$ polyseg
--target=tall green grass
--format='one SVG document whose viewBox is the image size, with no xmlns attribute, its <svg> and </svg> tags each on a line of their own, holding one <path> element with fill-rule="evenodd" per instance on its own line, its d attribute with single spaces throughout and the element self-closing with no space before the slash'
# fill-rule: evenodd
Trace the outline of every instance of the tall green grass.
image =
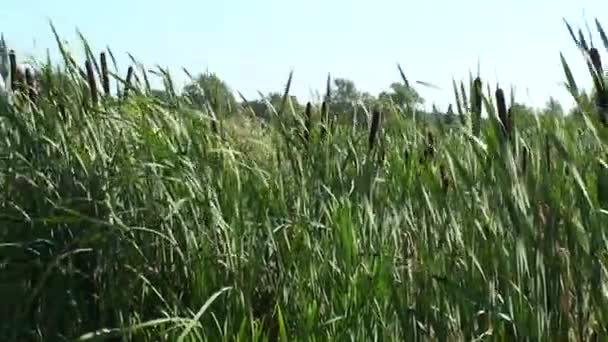
<svg viewBox="0 0 608 342">
<path fill-rule="evenodd" d="M 245 115 L 226 118 L 210 103 L 200 111 L 175 92 L 169 72 L 160 68 L 170 98 L 163 100 L 151 96 L 147 69 L 135 60 L 124 77 L 108 69 L 105 51 L 98 61 L 84 40 L 88 57 L 83 70 L 57 38 L 64 65 L 40 64 L 39 92 L 19 91 L 11 103 L 0 102 L 0 337 L 4 341 L 45 340 L 221 341 L 430 340 L 585 340 L 606 338 L 608 326 L 606 211 L 608 196 L 605 155 L 607 130 L 602 124 L 604 82 L 597 76 L 594 83 L 599 99 L 595 104 L 584 102 L 582 118 L 536 117 L 533 125 L 518 122 L 517 111 L 507 108 L 502 88 L 484 93 L 480 77 L 471 83 L 469 95 L 454 81 L 457 106 L 463 125 L 453 130 L 430 127 L 414 115 L 413 108 L 394 108 L 394 112 L 380 112 L 368 107 L 368 129 L 334 123 L 329 90 L 322 106 L 308 105 L 305 113 L 295 113 L 289 103 L 290 75 L 281 108 L 274 108 L 270 126 Z M 577 99 L 580 92 L 563 56 L 567 87 Z M 590 63 L 590 71 L 598 75 L 598 63 Z M 117 94 L 110 96 L 111 82 L 116 84 Z M 488 120 L 481 120 L 481 107 L 488 113 Z M 582 39 L 572 35 L 580 48 Z"/>
</svg>

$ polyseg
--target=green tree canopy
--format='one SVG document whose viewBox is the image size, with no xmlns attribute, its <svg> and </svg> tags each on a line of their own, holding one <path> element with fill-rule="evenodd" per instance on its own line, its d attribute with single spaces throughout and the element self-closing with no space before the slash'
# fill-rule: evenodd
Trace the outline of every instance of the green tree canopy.
<svg viewBox="0 0 608 342">
<path fill-rule="evenodd" d="M 183 90 L 184 95 L 190 99 L 195 106 L 201 108 L 208 102 L 217 113 L 229 113 L 236 109 L 237 102 L 229 86 L 214 73 L 207 72 L 197 76 L 193 81 L 185 86 Z"/>
</svg>

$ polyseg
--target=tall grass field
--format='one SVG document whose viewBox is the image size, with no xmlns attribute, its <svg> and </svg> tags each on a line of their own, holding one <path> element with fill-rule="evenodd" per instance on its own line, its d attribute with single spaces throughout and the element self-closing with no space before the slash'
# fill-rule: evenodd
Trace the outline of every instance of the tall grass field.
<svg viewBox="0 0 608 342">
<path fill-rule="evenodd" d="M 562 59 L 564 85 L 578 103 L 577 115 L 523 115 L 502 85 L 487 84 L 480 75 L 454 85 L 455 123 L 425 120 L 413 106 L 390 104 L 382 107 L 360 106 L 355 121 L 332 109 L 331 90 L 321 102 L 297 109 L 290 98 L 291 74 L 279 105 L 268 105 L 271 115 L 262 119 L 246 106 L 226 109 L 212 94 L 197 102 L 177 91 L 168 70 L 150 71 L 136 61 L 120 72 L 110 50 L 93 52 L 83 39 L 87 61 L 74 60 L 54 30 L 63 59 L 58 65 L 43 60 L 24 72 L 17 68 L 19 56 L 11 55 L 10 93 L 0 97 L 0 341 L 580 341 L 608 340 L 608 90 L 604 82 L 601 55 L 608 51 L 608 38 L 597 21 L 600 46 L 594 47 L 581 31 L 565 26 L 582 58 L 573 62 Z M 583 85 L 569 69 L 569 62 L 587 65 L 594 84 Z M 149 84 L 153 76 L 164 80 L 163 96 L 156 96 Z M 398 71 L 408 85 L 406 66 Z"/>
</svg>

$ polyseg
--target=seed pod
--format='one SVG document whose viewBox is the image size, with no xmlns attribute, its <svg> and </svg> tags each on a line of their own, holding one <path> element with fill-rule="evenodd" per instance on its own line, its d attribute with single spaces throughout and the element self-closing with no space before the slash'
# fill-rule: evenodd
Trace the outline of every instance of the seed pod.
<svg viewBox="0 0 608 342">
<path fill-rule="evenodd" d="M 102 76 L 102 83 L 105 95 L 110 95 L 110 84 L 108 72 L 107 61 L 105 52 L 101 52 L 100 57 L 101 68 Z"/>
<path fill-rule="evenodd" d="M 93 70 L 92 64 L 88 59 L 85 63 L 85 65 L 87 76 L 88 83 L 91 97 L 93 103 L 95 106 L 98 102 L 98 98 L 97 87 Z"/>
<path fill-rule="evenodd" d="M 368 142 L 369 144 L 369 152 L 373 149 L 376 139 L 380 127 L 381 113 L 377 110 L 375 110 L 372 115 L 372 119 L 369 136 Z"/>
</svg>

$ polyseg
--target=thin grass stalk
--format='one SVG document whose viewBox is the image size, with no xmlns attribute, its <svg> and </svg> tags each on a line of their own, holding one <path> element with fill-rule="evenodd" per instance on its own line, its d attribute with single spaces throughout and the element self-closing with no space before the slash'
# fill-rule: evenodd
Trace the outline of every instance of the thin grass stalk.
<svg viewBox="0 0 608 342">
<path fill-rule="evenodd" d="M 101 71 L 102 83 L 104 92 L 106 96 L 110 96 L 110 83 L 108 69 L 107 60 L 105 52 L 101 52 L 100 55 Z"/>
</svg>

